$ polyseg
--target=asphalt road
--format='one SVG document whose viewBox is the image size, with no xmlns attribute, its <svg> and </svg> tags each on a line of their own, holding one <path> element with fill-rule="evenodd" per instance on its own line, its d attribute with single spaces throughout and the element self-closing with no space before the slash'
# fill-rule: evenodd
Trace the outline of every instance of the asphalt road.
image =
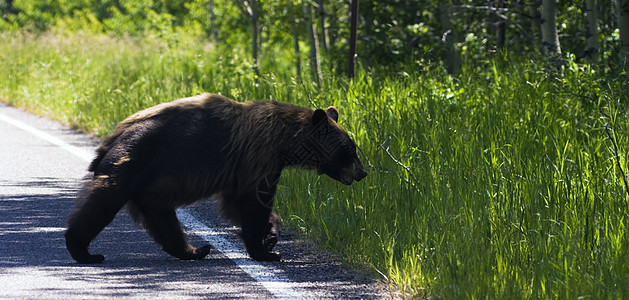
<svg viewBox="0 0 629 300">
<path fill-rule="evenodd" d="M 190 243 L 198 246 L 210 243 L 215 247 L 204 261 L 180 261 L 163 252 L 148 236 L 142 228 L 134 224 L 123 211 L 96 239 L 91 246 L 92 252 L 105 254 L 106 260 L 103 264 L 85 265 L 76 264 L 66 250 L 63 235 L 65 219 L 69 212 L 92 153 L 98 144 L 98 140 L 66 128 L 56 123 L 21 111 L 0 103 L 0 299 L 39 299 L 156 298 L 215 299 L 296 298 L 373 299 L 390 298 L 394 295 L 380 282 L 347 268 L 324 251 L 290 235 L 276 245 L 283 257 L 282 262 L 258 263 L 246 257 L 235 230 L 217 217 L 210 199 L 179 211 L 180 218 L 188 230 Z"/>
</svg>

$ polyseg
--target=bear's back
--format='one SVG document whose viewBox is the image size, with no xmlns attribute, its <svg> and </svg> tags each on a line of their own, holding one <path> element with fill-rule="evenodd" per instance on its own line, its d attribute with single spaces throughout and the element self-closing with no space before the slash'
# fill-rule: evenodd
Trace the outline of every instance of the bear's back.
<svg viewBox="0 0 629 300">
<path fill-rule="evenodd" d="M 164 103 L 145 109 L 134 114 L 121 121 L 110 135 L 104 138 L 96 152 L 97 154 L 87 170 L 94 171 L 108 152 L 113 148 L 121 137 L 140 127 L 145 123 L 154 121 L 161 127 L 166 127 L 172 123 L 194 122 L 196 120 L 202 120 L 204 115 L 222 116 L 222 118 L 241 114 L 244 105 L 240 103 L 220 95 L 205 93 L 205 94 Z M 187 126 L 170 126 L 170 130 L 185 130 Z"/>
</svg>

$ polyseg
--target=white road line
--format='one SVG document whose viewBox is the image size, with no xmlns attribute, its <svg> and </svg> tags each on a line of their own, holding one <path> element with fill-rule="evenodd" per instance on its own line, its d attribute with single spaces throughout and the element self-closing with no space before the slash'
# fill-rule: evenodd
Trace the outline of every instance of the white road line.
<svg viewBox="0 0 629 300">
<path fill-rule="evenodd" d="M 230 259 L 240 268 L 255 280 L 261 284 L 276 297 L 282 299 L 312 299 L 314 297 L 295 283 L 289 280 L 283 270 L 259 263 L 251 259 L 243 249 L 230 241 L 225 237 L 227 233 L 211 228 L 195 218 L 184 210 L 178 209 L 177 215 L 181 223 L 194 234 L 204 239 Z M 58 138 L 33 127 L 25 123 L 0 113 L 0 120 L 21 129 L 55 145 L 89 163 L 93 159 L 94 155 L 82 149 L 69 144 Z"/>
<path fill-rule="evenodd" d="M 30 133 L 59 147 L 73 154 L 86 161 L 90 162 L 94 157 L 94 155 L 74 146 L 67 143 L 58 138 L 46 133 L 39 130 L 18 120 L 12 118 L 0 113 L 0 120 L 19 128 Z"/>
<path fill-rule="evenodd" d="M 180 209 L 177 213 L 178 218 L 184 225 L 196 235 L 207 241 L 213 246 L 234 262 L 244 271 L 261 284 L 276 297 L 280 299 L 313 299 L 314 297 L 291 281 L 286 276 L 283 270 L 275 268 L 268 263 L 262 264 L 251 259 L 248 255 L 245 250 L 233 243 L 227 238 L 228 233 L 210 228 L 185 211 Z"/>
</svg>

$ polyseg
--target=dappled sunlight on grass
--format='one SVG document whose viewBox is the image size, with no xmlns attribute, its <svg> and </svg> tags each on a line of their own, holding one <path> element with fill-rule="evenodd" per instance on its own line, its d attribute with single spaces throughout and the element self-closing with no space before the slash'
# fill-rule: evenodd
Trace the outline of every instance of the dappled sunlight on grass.
<svg viewBox="0 0 629 300">
<path fill-rule="evenodd" d="M 179 41 L 178 47 L 152 39 L 123 40 L 91 35 L 64 36 L 51 34 L 32 36 L 6 34 L 0 47 L 0 67 L 8 76 L 0 76 L 0 99 L 100 136 L 108 134 L 119 121 L 134 112 L 154 104 L 204 92 L 220 93 L 240 101 L 261 98 L 324 108 L 332 104 L 340 109 L 339 121 L 360 146 L 359 155 L 370 173 L 366 179 L 349 187 L 308 172 L 289 170 L 282 177 L 276 203 L 284 221 L 340 254 L 348 262 L 366 267 L 399 287 L 403 293 L 419 297 L 436 296 L 443 298 L 629 298 L 629 237 L 626 233 L 629 204 L 619 167 L 628 170 L 627 151 L 629 129 L 627 85 L 621 80 L 599 78 L 595 71 L 572 63 L 556 68 L 540 63 L 511 58 L 467 64 L 459 77 L 453 78 L 441 69 L 417 62 L 402 73 L 361 72 L 353 83 L 328 73 L 320 86 L 292 78 L 291 70 L 277 68 L 273 74 L 264 74 L 256 81 L 243 50 L 218 47 L 192 39 Z M 589 96 L 594 95 L 609 118 L 600 114 L 598 105 L 563 90 Z M 617 157 L 603 128 L 607 123 L 620 150 Z"/>
</svg>

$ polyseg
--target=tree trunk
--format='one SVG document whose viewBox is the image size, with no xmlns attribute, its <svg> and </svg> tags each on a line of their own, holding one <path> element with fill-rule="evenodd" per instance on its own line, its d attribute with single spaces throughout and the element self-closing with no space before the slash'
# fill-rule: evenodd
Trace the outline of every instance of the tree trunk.
<svg viewBox="0 0 629 300">
<path fill-rule="evenodd" d="M 324 0 L 318 0 L 318 8 L 319 30 L 319 42 L 325 54 L 328 51 L 327 32 L 325 24 L 325 16 L 326 14 L 325 9 L 325 5 Z"/>
<path fill-rule="evenodd" d="M 318 38 L 316 33 L 314 29 L 314 25 L 312 21 L 312 12 L 310 4 L 305 3 L 303 7 L 307 33 L 309 41 L 310 55 L 310 66 L 312 77 L 318 85 L 321 81 L 321 70 L 319 61 L 318 44 Z"/>
<path fill-rule="evenodd" d="M 293 43 L 295 56 L 294 58 L 296 70 L 296 77 L 298 80 L 301 79 L 301 68 L 300 51 L 299 40 L 298 29 L 297 24 L 298 20 L 295 7 L 293 4 L 292 0 L 287 0 L 287 4 L 289 11 L 289 15 L 293 16 L 294 20 L 291 24 L 291 29 L 293 37 Z"/>
<path fill-rule="evenodd" d="M 541 15 L 539 12 L 539 7 L 542 1 L 538 0 L 531 0 L 529 5 L 528 3 L 527 7 L 528 13 L 530 17 L 531 22 L 530 23 L 529 31 L 531 35 L 537 37 L 537 31 L 538 33 L 541 26 Z"/>
<path fill-rule="evenodd" d="M 10 14 L 17 14 L 19 11 L 13 7 L 13 0 L 5 0 L 2 2 L 0 2 L 0 18 L 4 18 L 4 19 L 8 18 L 9 13 Z"/>
<path fill-rule="evenodd" d="M 334 1 L 331 3 L 332 7 L 328 12 L 328 17 L 329 25 L 327 33 L 328 33 L 328 46 L 332 49 L 335 45 L 338 34 L 338 20 L 336 2 Z"/>
<path fill-rule="evenodd" d="M 349 43 L 350 43 L 349 47 L 348 70 L 348 77 L 353 80 L 355 73 L 355 59 L 356 55 L 357 33 L 358 8 L 359 5 L 358 0 L 352 0 L 350 10 L 350 38 Z"/>
<path fill-rule="evenodd" d="M 258 18 L 257 14 L 253 14 L 251 19 L 252 41 L 251 46 L 252 50 L 253 68 L 255 73 L 258 78 L 260 74 L 258 56 L 258 32 L 259 34 L 258 25 Z"/>
<path fill-rule="evenodd" d="M 528 22 L 525 22 L 527 31 L 528 32 L 529 40 L 525 42 L 524 48 L 530 50 L 537 50 L 541 42 L 540 38 L 541 30 L 541 16 L 540 12 L 541 0 L 528 0 L 525 4 L 526 15 L 525 15 Z"/>
<path fill-rule="evenodd" d="M 587 25 L 586 38 L 587 44 L 585 52 L 583 56 L 589 57 L 590 63 L 595 66 L 598 62 L 598 16 L 597 5 L 596 0 L 586 0 L 586 19 Z"/>
<path fill-rule="evenodd" d="M 252 40 L 251 45 L 251 50 L 253 63 L 252 67 L 256 75 L 256 81 L 260 75 L 258 54 L 258 50 L 259 42 L 258 43 L 260 29 L 259 31 L 260 5 L 259 0 L 233 0 L 242 13 L 249 19 L 251 27 Z"/>
<path fill-rule="evenodd" d="M 455 74 L 459 72 L 461 63 L 460 54 L 457 50 L 455 46 L 456 42 L 458 39 L 458 34 L 456 30 L 451 22 L 451 6 L 449 1 L 446 3 L 440 2 L 438 9 L 443 32 L 442 36 L 442 40 L 446 45 L 446 56 L 445 58 L 447 70 L 450 74 Z"/>
<path fill-rule="evenodd" d="M 214 4 L 214 0 L 209 0 L 208 3 L 208 9 L 210 16 L 210 33 L 211 37 L 214 42 L 219 42 L 218 35 L 216 27 L 215 17 L 214 8 L 215 8 Z"/>
<path fill-rule="evenodd" d="M 556 10 L 557 0 L 542 0 L 542 17 L 541 21 L 542 37 L 542 45 L 543 49 L 549 53 L 554 54 L 561 54 L 561 50 L 556 25 Z"/>
<path fill-rule="evenodd" d="M 620 35 L 620 43 L 621 43 L 619 51 L 620 65 L 624 71 L 629 71 L 629 0 L 617 0 L 617 8 L 618 20 Z"/>
<path fill-rule="evenodd" d="M 506 26 L 505 21 L 497 17 L 495 17 L 496 21 L 496 45 L 498 49 L 503 49 L 505 45 L 506 30 Z M 495 5 L 498 9 L 503 7 L 503 1 L 501 0 L 495 0 Z"/>
</svg>

